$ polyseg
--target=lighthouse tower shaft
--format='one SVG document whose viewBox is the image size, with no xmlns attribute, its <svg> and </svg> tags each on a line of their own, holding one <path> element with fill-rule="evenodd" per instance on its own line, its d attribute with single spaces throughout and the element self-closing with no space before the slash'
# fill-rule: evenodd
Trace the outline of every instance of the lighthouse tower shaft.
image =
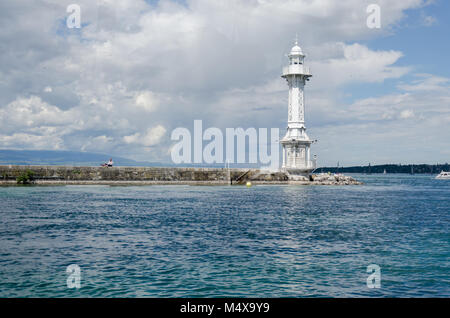
<svg viewBox="0 0 450 318">
<path fill-rule="evenodd" d="M 293 175 L 302 175 L 307 176 L 311 171 L 315 169 L 315 161 L 311 161 L 310 156 L 310 146 L 313 142 L 306 133 L 305 118 L 304 88 L 306 83 L 312 75 L 309 70 L 304 64 L 304 55 L 301 49 L 296 42 L 289 55 L 289 65 L 283 68 L 283 72 L 282 77 L 286 79 L 288 84 L 289 90 L 288 115 L 288 125 L 286 134 L 281 141 L 283 148 L 283 161 L 282 168 L 286 170 Z"/>
</svg>

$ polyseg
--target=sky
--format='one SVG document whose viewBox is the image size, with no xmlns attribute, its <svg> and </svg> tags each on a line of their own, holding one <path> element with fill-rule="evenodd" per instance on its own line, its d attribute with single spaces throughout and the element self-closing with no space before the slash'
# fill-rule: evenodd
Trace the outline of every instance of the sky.
<svg viewBox="0 0 450 318">
<path fill-rule="evenodd" d="M 179 126 L 193 130 L 193 120 L 202 119 L 204 128 L 278 128 L 283 136 L 287 125 L 288 88 L 281 76 L 282 67 L 288 64 L 287 56 L 297 36 L 313 76 L 305 88 L 306 124 L 308 136 L 319 141 L 312 146 L 311 154 L 316 154 L 320 166 L 398 163 L 442 163 L 450 161 L 450 80 L 449 1 L 403 0 L 399 1 L 329 0 L 162 0 L 158 1 L 126 0 L 119 1 L 57 0 L 35 1 L 0 1 L 0 149 L 68 150 L 106 153 L 142 161 L 171 163 L 171 132 Z M 380 6 L 381 28 L 368 28 L 366 9 L 372 3 Z M 81 28 L 67 28 L 69 4 L 79 4 Z"/>
</svg>

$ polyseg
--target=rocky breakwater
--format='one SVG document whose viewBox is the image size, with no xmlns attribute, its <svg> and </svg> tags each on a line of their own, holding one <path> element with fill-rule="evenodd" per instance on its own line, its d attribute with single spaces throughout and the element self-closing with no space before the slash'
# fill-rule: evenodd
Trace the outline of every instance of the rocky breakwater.
<svg viewBox="0 0 450 318">
<path fill-rule="evenodd" d="M 325 185 L 361 185 L 363 182 L 358 181 L 352 177 L 341 174 L 334 174 L 322 173 L 320 174 L 313 174 L 308 177 L 301 176 L 297 177 L 289 176 L 289 183 L 292 184 Z"/>
</svg>

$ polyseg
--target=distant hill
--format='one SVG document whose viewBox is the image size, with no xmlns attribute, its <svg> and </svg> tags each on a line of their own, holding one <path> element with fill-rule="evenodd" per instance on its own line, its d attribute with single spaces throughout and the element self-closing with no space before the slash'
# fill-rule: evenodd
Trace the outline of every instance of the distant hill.
<svg viewBox="0 0 450 318">
<path fill-rule="evenodd" d="M 429 174 L 436 174 L 442 171 L 449 171 L 450 167 L 449 163 L 443 164 L 430 165 L 426 164 L 409 164 L 411 165 L 393 164 L 378 165 L 370 166 L 371 165 L 363 166 L 339 167 L 321 167 L 315 170 L 315 172 L 348 173 L 363 173 L 367 174 L 376 173 L 383 173 L 385 170 L 387 174 L 388 173 Z"/>
<path fill-rule="evenodd" d="M 37 150 L 0 150 L 0 165 L 12 164 L 17 165 L 61 165 L 84 166 L 98 166 L 112 158 L 116 166 L 164 166 L 160 163 L 140 162 L 134 160 L 107 154 L 91 153 L 87 152 L 65 151 Z"/>
<path fill-rule="evenodd" d="M 225 164 L 187 164 L 185 163 L 181 164 L 150 162 L 141 162 L 130 159 L 107 154 L 92 153 L 88 152 L 66 151 L 38 150 L 0 150 L 0 165 L 51 165 L 74 166 L 98 166 L 112 158 L 115 166 L 141 166 L 164 167 L 186 167 L 223 168 Z M 232 168 L 256 168 L 259 166 L 255 164 L 232 164 Z"/>
<path fill-rule="evenodd" d="M 167 166 L 202 167 L 223 168 L 225 164 L 181 164 L 149 162 L 142 162 L 122 157 L 106 154 L 85 152 L 69 151 L 35 150 L 0 150 L 0 165 L 51 165 L 74 166 L 98 166 L 112 158 L 115 166 L 149 166 L 158 167 Z M 442 171 L 450 171 L 450 165 L 446 163 L 433 165 L 423 164 L 406 165 L 398 164 L 391 164 L 368 166 L 334 167 L 320 167 L 315 170 L 316 173 L 320 172 L 345 173 L 383 173 L 385 169 L 387 173 L 406 173 L 429 174 L 436 174 Z M 234 164 L 231 168 L 257 168 L 257 165 L 244 165 Z"/>
</svg>

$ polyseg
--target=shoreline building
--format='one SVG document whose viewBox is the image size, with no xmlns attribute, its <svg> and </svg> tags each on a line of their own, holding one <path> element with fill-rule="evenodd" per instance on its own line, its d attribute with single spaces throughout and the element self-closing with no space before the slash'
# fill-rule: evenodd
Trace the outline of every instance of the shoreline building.
<svg viewBox="0 0 450 318">
<path fill-rule="evenodd" d="M 305 56 L 296 40 L 289 55 L 289 65 L 283 68 L 283 72 L 281 77 L 286 79 L 289 87 L 288 118 L 288 125 L 286 134 L 281 140 L 282 148 L 282 170 L 286 171 L 291 179 L 296 179 L 296 176 L 308 176 L 316 167 L 316 160 L 311 160 L 310 147 L 314 141 L 310 139 L 306 132 L 305 119 L 304 90 L 305 83 L 312 75 L 308 67 L 304 66 L 304 60 Z"/>
</svg>

